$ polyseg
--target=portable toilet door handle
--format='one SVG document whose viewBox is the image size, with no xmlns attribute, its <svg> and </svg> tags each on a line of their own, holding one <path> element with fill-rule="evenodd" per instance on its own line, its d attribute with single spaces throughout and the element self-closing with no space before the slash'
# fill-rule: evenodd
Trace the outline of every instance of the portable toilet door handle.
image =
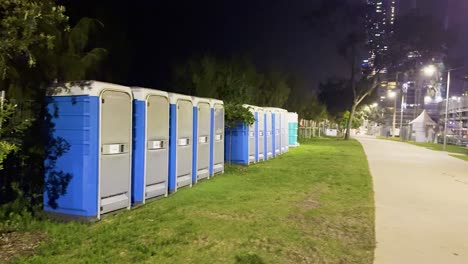
<svg viewBox="0 0 468 264">
<path fill-rule="evenodd" d="M 127 153 L 128 151 L 128 144 L 106 144 L 102 146 L 101 150 L 103 155 L 113 155 Z"/>
<path fill-rule="evenodd" d="M 158 150 L 165 149 L 166 143 L 166 141 L 164 140 L 156 140 L 152 141 L 148 141 L 148 150 Z"/>
<path fill-rule="evenodd" d="M 178 139 L 178 146 L 189 146 L 190 144 L 190 139 L 188 138 L 180 138 L 182 139 Z"/>
</svg>

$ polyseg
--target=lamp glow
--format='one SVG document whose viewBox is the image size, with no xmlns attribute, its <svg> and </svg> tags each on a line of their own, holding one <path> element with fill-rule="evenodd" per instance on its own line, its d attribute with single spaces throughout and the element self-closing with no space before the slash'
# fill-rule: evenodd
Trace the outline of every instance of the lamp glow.
<svg viewBox="0 0 468 264">
<path fill-rule="evenodd" d="M 429 77 L 434 75 L 437 69 L 436 68 L 434 65 L 429 65 L 423 68 L 423 70 L 424 74 Z"/>
</svg>

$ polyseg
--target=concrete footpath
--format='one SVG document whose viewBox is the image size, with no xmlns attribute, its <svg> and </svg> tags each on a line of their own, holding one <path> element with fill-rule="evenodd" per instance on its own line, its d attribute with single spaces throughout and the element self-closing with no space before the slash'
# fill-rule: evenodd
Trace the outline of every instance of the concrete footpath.
<svg viewBox="0 0 468 264">
<path fill-rule="evenodd" d="M 376 236 L 377 244 L 374 264 L 468 264 L 468 162 L 450 156 L 444 152 L 434 151 L 424 148 L 404 143 L 378 139 L 362 136 L 357 138 L 363 146 L 367 156 L 374 184 L 376 211 Z"/>
</svg>

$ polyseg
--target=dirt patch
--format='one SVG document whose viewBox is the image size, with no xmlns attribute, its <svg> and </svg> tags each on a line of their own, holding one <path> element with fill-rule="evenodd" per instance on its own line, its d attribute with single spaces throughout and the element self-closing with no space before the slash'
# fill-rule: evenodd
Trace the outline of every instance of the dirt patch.
<svg viewBox="0 0 468 264">
<path fill-rule="evenodd" d="M 4 263 L 10 260 L 15 256 L 32 254 L 34 251 L 46 237 L 45 233 L 39 232 L 12 232 L 8 233 L 0 234 L 0 263 Z"/>
<path fill-rule="evenodd" d="M 310 199 L 299 202 L 298 205 L 302 208 L 303 208 L 307 210 L 315 209 L 320 207 L 320 202 Z"/>
</svg>

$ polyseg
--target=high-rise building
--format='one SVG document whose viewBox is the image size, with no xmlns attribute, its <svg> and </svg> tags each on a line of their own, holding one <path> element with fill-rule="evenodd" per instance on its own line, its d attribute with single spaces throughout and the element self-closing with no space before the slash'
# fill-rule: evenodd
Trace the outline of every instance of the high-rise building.
<svg viewBox="0 0 468 264">
<path fill-rule="evenodd" d="M 388 51 L 389 39 L 393 33 L 397 9 L 397 0 L 367 0 L 366 24 L 368 51 L 368 55 L 363 62 L 363 67 L 374 70 L 376 58 L 384 55 Z"/>
</svg>

